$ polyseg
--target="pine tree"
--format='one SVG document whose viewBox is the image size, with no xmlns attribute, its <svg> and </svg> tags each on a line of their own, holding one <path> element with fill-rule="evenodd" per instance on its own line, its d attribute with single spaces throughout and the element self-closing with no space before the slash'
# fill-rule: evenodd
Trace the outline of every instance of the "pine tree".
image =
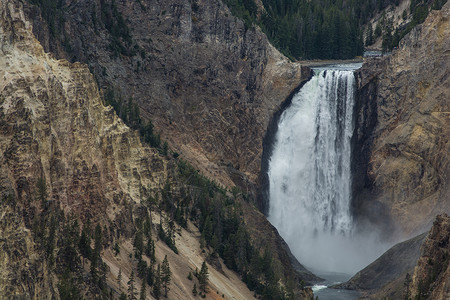
<svg viewBox="0 0 450 300">
<path fill-rule="evenodd" d="M 100 255 L 102 248 L 102 230 L 99 224 L 98 223 L 95 229 L 94 242 L 94 249 L 92 253 L 91 260 L 91 273 L 95 281 L 98 280 L 98 269 L 100 265 L 101 267 L 102 261 Z"/>
<path fill-rule="evenodd" d="M 198 294 L 197 290 L 197 286 L 195 282 L 193 288 L 192 292 L 194 296 L 197 296 L 197 292 Z"/>
<path fill-rule="evenodd" d="M 161 282 L 165 292 L 165 296 L 167 299 L 167 294 L 170 289 L 169 284 L 170 286 L 171 276 L 171 272 L 167 256 L 166 254 L 165 257 L 162 263 L 161 268 Z"/>
<path fill-rule="evenodd" d="M 160 299 L 161 293 L 161 271 L 160 266 L 158 263 L 157 269 L 155 274 L 155 278 L 153 286 L 153 293 L 156 299 Z"/>
<path fill-rule="evenodd" d="M 128 296 L 130 300 L 135 300 L 136 298 L 135 282 L 135 278 L 134 271 L 132 271 L 130 278 L 128 282 Z"/>
<path fill-rule="evenodd" d="M 89 218 L 84 225 L 82 231 L 79 241 L 78 246 L 80 252 L 83 257 L 86 258 L 90 259 L 92 250 L 90 246 L 91 240 L 91 231 Z"/>
<path fill-rule="evenodd" d="M 135 249 L 135 257 L 139 260 L 142 256 L 144 245 L 143 240 L 143 236 L 141 231 L 138 231 L 135 236 L 135 237 L 133 245 Z"/>
<path fill-rule="evenodd" d="M 48 195 L 47 190 L 45 179 L 46 178 L 40 177 L 39 177 L 36 184 L 37 192 L 37 196 L 38 198 L 44 206 L 46 204 Z"/>
<path fill-rule="evenodd" d="M 122 292 L 120 295 L 119 300 L 127 300 L 127 298 L 126 294 Z"/>
<path fill-rule="evenodd" d="M 146 284 L 145 280 L 146 279 L 142 280 L 142 283 L 140 293 L 140 300 L 145 300 L 146 298 Z"/>
<path fill-rule="evenodd" d="M 152 261 L 151 260 L 150 266 L 147 270 L 147 275 L 146 279 L 149 286 L 152 286 L 154 282 L 155 276 L 155 271 L 154 264 L 156 264 Z"/>
<path fill-rule="evenodd" d="M 207 289 L 208 275 L 208 268 L 205 261 L 204 261 L 202 265 L 201 269 L 199 273 L 198 280 L 199 280 L 200 290 L 206 293 Z"/>
<path fill-rule="evenodd" d="M 147 257 L 149 257 L 152 262 L 154 262 L 156 261 L 155 254 L 155 247 L 154 242 L 150 237 L 147 242 L 146 248 L 145 252 L 146 252 Z"/>
</svg>

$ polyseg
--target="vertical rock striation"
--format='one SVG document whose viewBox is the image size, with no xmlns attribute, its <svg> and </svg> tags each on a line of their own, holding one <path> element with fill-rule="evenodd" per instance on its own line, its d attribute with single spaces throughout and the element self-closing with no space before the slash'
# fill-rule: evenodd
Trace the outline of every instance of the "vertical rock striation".
<svg viewBox="0 0 450 300">
<path fill-rule="evenodd" d="M 449 153 L 450 127 L 448 94 L 450 89 L 450 41 L 448 37 L 450 33 L 449 18 L 450 4 L 448 3 L 439 11 L 432 11 L 424 23 L 416 28 L 401 41 L 400 47 L 387 57 L 368 59 L 357 73 L 359 88 L 356 113 L 356 129 L 354 139 L 354 213 L 362 218 L 368 218 L 380 225 L 396 226 L 401 236 L 412 236 L 430 227 L 433 219 L 439 212 L 450 212 L 450 175 Z"/>
<path fill-rule="evenodd" d="M 412 299 L 448 299 L 450 296 L 449 286 L 450 282 L 450 241 L 450 219 L 448 215 L 444 214 L 438 216 L 434 222 L 432 227 L 426 239 L 421 247 L 421 255 L 415 268 L 408 289 L 408 296 Z"/>
<path fill-rule="evenodd" d="M 246 28 L 242 21 L 232 16 L 230 11 L 220 0 L 120 1 L 82 1 L 73 1 L 63 4 L 61 10 L 64 20 L 58 29 L 64 34 L 51 34 L 36 8 L 30 7 L 28 11 L 34 21 L 34 31 L 46 50 L 53 52 L 57 57 L 65 57 L 72 61 L 80 61 L 88 64 L 103 88 L 118 89 L 125 99 L 132 97 L 140 106 L 142 115 L 153 120 L 156 128 L 176 151 L 210 177 L 218 180 L 228 186 L 238 185 L 245 189 L 256 182 L 260 169 L 263 137 L 271 117 L 285 99 L 309 74 L 300 65 L 291 63 L 270 45 L 265 35 L 257 28 Z M 108 28 L 119 20 L 124 34 L 120 37 Z"/>
</svg>

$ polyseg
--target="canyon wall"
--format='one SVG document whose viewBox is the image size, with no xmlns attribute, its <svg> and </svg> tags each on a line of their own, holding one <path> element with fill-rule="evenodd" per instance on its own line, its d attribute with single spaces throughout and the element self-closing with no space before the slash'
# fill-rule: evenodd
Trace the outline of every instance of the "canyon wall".
<svg viewBox="0 0 450 300">
<path fill-rule="evenodd" d="M 449 117 L 450 63 L 449 17 L 450 5 L 448 2 L 440 11 L 432 11 L 424 23 L 418 26 L 401 41 L 400 47 L 387 56 L 367 59 L 362 67 L 357 73 L 359 89 L 356 104 L 356 128 L 354 138 L 354 159 L 352 167 L 354 171 L 354 197 L 353 210 L 359 220 L 368 219 L 392 233 L 392 227 L 397 228 L 397 237 L 409 237 L 427 230 L 438 213 L 450 211 L 450 199 L 449 180 L 450 168 L 449 159 L 450 121 Z"/>
<path fill-rule="evenodd" d="M 291 63 L 272 46 L 259 28 L 247 28 L 241 20 L 232 16 L 228 8 L 219 0 L 124 1 L 94 1 L 88 4 L 84 1 L 67 1 L 62 3 L 60 11 L 64 21 L 54 23 L 59 33 L 52 34 L 37 7 L 28 7 L 28 13 L 34 21 L 34 32 L 45 48 L 59 57 L 88 64 L 103 89 L 115 88 L 126 100 L 130 97 L 139 104 L 141 115 L 152 120 L 156 128 L 177 152 L 211 178 L 215 178 L 226 186 L 238 185 L 245 190 L 250 189 L 257 180 L 260 169 L 263 136 L 272 115 L 288 95 L 303 81 L 308 78 L 308 69 Z"/>
<path fill-rule="evenodd" d="M 158 200 L 168 183 L 172 186 L 174 198 L 179 197 L 182 189 L 189 189 L 178 181 L 177 160 L 171 156 L 163 156 L 155 149 L 142 144 L 138 133 L 128 128 L 116 114 L 111 106 L 105 106 L 95 79 L 87 66 L 79 62 L 71 63 L 64 59 L 56 59 L 54 54 L 46 53 L 33 34 L 33 25 L 40 23 L 28 18 L 37 10 L 22 1 L 5 0 L 0 3 L 0 166 L 2 171 L 0 175 L 0 245 L 4 251 L 0 255 L 0 294 L 6 297 L 20 297 L 40 299 L 59 297 L 61 283 L 64 279 L 60 264 L 52 265 L 50 256 L 42 250 L 47 241 L 39 241 L 36 226 L 39 220 L 43 221 L 43 237 L 50 238 L 51 214 L 63 215 L 61 219 L 69 220 L 75 218 L 80 226 L 89 220 L 102 226 L 103 249 L 101 256 L 105 264 L 107 286 L 116 299 L 138 264 L 133 257 L 133 237 L 138 229 L 137 219 L 148 213 L 148 199 L 157 199 L 150 210 L 151 226 L 155 227 L 166 218 Z M 281 276 L 280 286 L 289 284 L 299 298 L 311 297 L 311 290 L 301 290 L 300 281 L 317 279 L 297 262 L 296 269 L 290 264 L 295 261 L 275 230 L 261 214 L 241 197 L 243 212 L 252 243 L 258 251 L 271 250 L 272 265 L 277 275 Z M 178 228 L 174 238 L 180 254 L 175 254 L 160 238 L 155 243 L 156 260 L 159 264 L 167 254 L 173 271 L 172 287 L 168 297 L 176 299 L 192 299 L 192 281 L 188 279 L 188 273 L 200 269 L 202 262 L 208 259 L 211 250 L 201 246 L 201 235 L 196 225 L 189 221 L 186 228 Z M 228 298 L 251 299 L 254 294 L 243 283 L 239 274 L 228 269 L 220 258 L 208 262 L 210 273 L 208 297 L 215 297 L 219 291 Z M 102 292 L 95 287 L 85 258 L 74 269 L 82 295 L 87 298 L 99 297 Z M 62 230 L 57 229 L 57 236 L 52 253 L 61 253 L 64 239 Z M 114 253 L 112 247 L 117 243 L 120 248 L 120 255 Z M 300 73 L 296 70 L 289 79 L 293 81 Z M 276 85 L 276 80 L 272 77 L 268 85 Z M 152 228 L 153 234 L 157 236 L 157 228 Z M 140 280 L 136 284 L 137 289 L 142 284 Z M 118 279 L 121 269 L 122 281 Z M 281 66 L 288 62 L 281 60 Z M 239 214 L 238 220 L 244 222 Z"/>
</svg>

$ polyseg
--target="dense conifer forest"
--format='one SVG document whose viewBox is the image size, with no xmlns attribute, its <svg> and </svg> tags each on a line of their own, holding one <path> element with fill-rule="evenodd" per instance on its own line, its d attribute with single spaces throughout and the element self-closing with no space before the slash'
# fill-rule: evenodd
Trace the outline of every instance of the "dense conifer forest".
<svg viewBox="0 0 450 300">
<path fill-rule="evenodd" d="M 264 11 L 260 11 L 253 0 L 224 0 L 235 15 L 243 19 L 247 27 L 251 27 L 253 23 L 259 25 L 276 47 L 291 59 L 347 59 L 363 54 L 365 37 L 364 28 L 368 28 L 368 21 L 388 6 L 400 4 L 400 0 L 284 0 L 262 0 Z M 440 9 L 447 0 L 412 0 L 409 12 L 404 13 L 408 16 L 410 13 L 413 17 L 406 27 L 394 32 L 390 19 L 384 22 L 380 32 L 383 36 L 385 50 L 389 50 L 398 45 L 399 40 L 416 25 L 422 23 L 428 14 L 429 9 Z"/>
</svg>

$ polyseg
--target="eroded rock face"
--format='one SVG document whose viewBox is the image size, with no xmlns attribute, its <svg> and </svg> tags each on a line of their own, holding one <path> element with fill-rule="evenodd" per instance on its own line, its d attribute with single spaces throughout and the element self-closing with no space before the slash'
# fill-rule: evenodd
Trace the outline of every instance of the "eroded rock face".
<svg viewBox="0 0 450 300">
<path fill-rule="evenodd" d="M 55 60 L 46 54 L 32 35 L 29 25 L 20 10 L 9 10 L 5 7 L 3 14 L 10 13 L 1 25 L 4 32 L 14 34 L 9 37 L 3 34 L 2 53 L 0 60 L 1 111 L 2 117 L 0 135 L 1 166 L 17 191 L 18 200 L 33 198 L 37 178 L 42 177 L 48 183 L 50 199 L 57 201 L 64 207 L 77 211 L 77 206 L 86 210 L 77 212 L 87 216 L 93 216 L 97 210 L 104 213 L 113 199 L 126 197 L 122 191 L 126 191 L 133 200 L 139 202 L 142 187 L 159 186 L 164 179 L 165 167 L 162 159 L 151 149 L 142 146 L 136 132 L 132 132 L 116 115 L 112 108 L 103 106 L 95 81 L 86 66 L 79 63 L 72 64 L 64 60 Z M 11 25 L 5 23 L 9 20 L 13 20 Z"/>
<path fill-rule="evenodd" d="M 34 15 L 35 32 L 46 50 L 50 50 L 58 56 L 87 63 L 93 71 L 101 86 L 119 89 L 125 98 L 132 97 L 139 105 L 144 116 L 152 119 L 157 129 L 175 150 L 201 170 L 205 174 L 228 186 L 238 184 L 244 187 L 249 183 L 256 183 L 259 174 L 262 150 L 262 140 L 270 118 L 290 92 L 306 78 L 298 64 L 292 64 L 269 44 L 264 34 L 257 28 L 247 29 L 240 20 L 232 16 L 228 8 L 219 0 L 121 1 L 114 1 L 116 10 L 122 17 L 130 31 L 130 48 L 136 55 L 114 55 L 111 50 L 113 37 L 108 29 L 108 18 L 103 17 L 111 8 L 111 1 L 72 1 L 62 5 L 66 20 L 61 30 L 65 31 L 64 47 L 61 41 L 50 36 L 44 23 L 36 15 L 37 11 L 31 8 L 29 13 Z"/>
<path fill-rule="evenodd" d="M 110 269 L 107 275 L 108 284 L 117 281 L 118 271 L 122 266 L 124 279 L 130 276 L 134 261 L 128 257 L 132 257 L 133 247 L 130 239 L 136 230 L 133 219 L 142 211 L 141 200 L 161 189 L 176 169 L 174 160 L 160 156 L 156 150 L 141 144 L 139 136 L 122 123 L 111 107 L 104 106 L 95 80 L 86 65 L 54 59 L 53 55 L 45 52 L 32 33 L 32 27 L 23 8 L 23 1 L 5 0 L 0 3 L 0 199 L 0 246 L 4 251 L 0 253 L 0 295 L 9 298 L 13 296 L 42 299 L 49 297 L 58 298 L 58 279 L 53 270 L 49 270 L 42 248 L 33 236 L 30 222 L 37 215 L 43 215 L 48 207 L 60 207 L 66 214 L 73 213 L 82 223 L 89 217 L 96 223 L 104 225 L 103 236 L 104 245 L 111 245 L 112 241 L 120 243 L 123 250 L 121 261 L 129 263 L 121 266 L 113 264 L 118 260 L 108 247 L 102 254 Z M 189 298 L 192 287 L 187 285 L 187 272 L 195 270 L 189 255 L 199 255 L 194 258 L 201 263 L 206 257 L 200 248 L 200 234 L 194 229 L 189 236 L 181 237 L 194 251 L 187 247 L 179 251 L 188 255 L 178 257 L 175 265 L 184 271 L 174 270 L 173 282 L 177 282 L 172 292 L 176 299 Z M 250 299 L 253 294 L 244 285 L 237 274 L 228 277 L 219 272 L 214 272 L 220 279 L 210 283 L 218 287 L 226 285 L 225 295 L 232 297 Z M 277 236 L 264 246 L 274 249 L 274 263 L 286 282 L 286 278 L 300 278 L 285 258 L 287 250 L 276 248 L 281 238 Z M 39 201 L 37 183 L 39 178 L 45 179 L 48 201 Z M 157 250 L 161 259 L 169 249 L 160 240 Z M 100 294 L 94 290 L 90 292 L 86 282 L 84 298 L 94 298 Z M 266 228 L 252 228 L 264 237 L 264 230 L 273 233 L 274 229 L 266 222 Z M 311 296 L 311 290 L 300 291 L 298 282 L 294 282 L 296 291 L 306 298 Z M 252 206 L 245 213 L 263 218 Z M 223 267 L 225 274 L 233 273 Z M 80 268 L 79 273 L 88 272 Z M 3 200 L 12 195 L 11 200 Z"/>
<path fill-rule="evenodd" d="M 115 219 L 120 219 L 123 200 L 139 204 L 142 195 L 151 188 L 161 186 L 167 177 L 166 162 L 152 149 L 142 146 L 136 133 L 131 131 L 116 115 L 112 108 L 103 106 L 96 83 L 87 67 L 79 63 L 72 64 L 64 60 L 56 60 L 44 52 L 37 40 L 33 37 L 30 24 L 25 18 L 21 1 L 1 1 L 0 7 L 0 216 L 0 296 L 6 298 L 21 297 L 33 299 L 42 299 L 58 297 L 56 276 L 49 268 L 41 248 L 37 247 L 31 228 L 30 220 L 42 210 L 37 194 L 36 182 L 42 177 L 46 183 L 48 205 L 56 205 L 67 213 L 74 213 L 83 220 L 89 217 L 99 222 L 109 220 L 115 229 L 121 226 L 126 237 L 126 226 L 132 223 L 132 219 L 121 225 Z M 106 231 L 104 241 L 109 242 Z"/>
<path fill-rule="evenodd" d="M 450 126 L 448 96 L 450 88 L 450 41 L 448 37 L 450 33 L 449 18 L 450 4 L 448 3 L 439 11 L 432 11 L 426 21 L 415 29 L 402 40 L 398 49 L 388 57 L 368 59 L 358 74 L 359 93 L 357 103 L 357 129 L 355 133 L 355 159 L 353 167 L 356 175 L 354 187 L 355 201 L 354 205 L 355 213 L 380 224 L 387 223 L 399 229 L 398 234 L 404 237 L 419 233 L 431 226 L 431 222 L 438 213 L 450 211 L 450 202 L 449 177 L 450 172 L 449 155 Z"/>
<path fill-rule="evenodd" d="M 450 281 L 450 217 L 445 214 L 438 216 L 434 222 L 432 227 L 426 239 L 421 247 L 421 255 L 415 268 L 409 285 L 408 296 L 412 299 L 448 299 L 450 295 L 449 287 Z"/>
</svg>

